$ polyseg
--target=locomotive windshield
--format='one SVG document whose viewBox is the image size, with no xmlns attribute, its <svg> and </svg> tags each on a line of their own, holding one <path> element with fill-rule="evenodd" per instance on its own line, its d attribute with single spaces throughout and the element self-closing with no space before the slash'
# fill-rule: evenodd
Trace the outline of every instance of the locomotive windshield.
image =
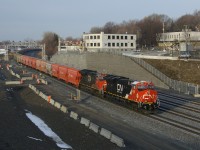
<svg viewBox="0 0 200 150">
<path fill-rule="evenodd" d="M 137 88 L 139 90 L 145 90 L 150 89 L 154 89 L 154 86 L 152 85 L 138 85 Z"/>
<path fill-rule="evenodd" d="M 148 85 L 148 89 L 153 89 L 156 88 L 152 85 Z"/>
<path fill-rule="evenodd" d="M 148 89 L 148 86 L 142 85 L 138 85 L 137 88 L 139 90 L 144 90 Z"/>
</svg>

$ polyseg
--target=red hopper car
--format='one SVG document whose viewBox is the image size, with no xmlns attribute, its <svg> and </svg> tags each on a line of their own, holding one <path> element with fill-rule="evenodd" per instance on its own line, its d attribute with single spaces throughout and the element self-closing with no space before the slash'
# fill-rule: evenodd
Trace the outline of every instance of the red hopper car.
<svg viewBox="0 0 200 150">
<path fill-rule="evenodd" d="M 68 68 L 67 75 L 67 82 L 72 84 L 76 86 L 77 87 L 78 87 L 81 79 L 81 75 L 79 71 L 80 70 L 78 70 L 74 68 Z"/>
<path fill-rule="evenodd" d="M 59 78 L 59 66 L 61 65 L 57 64 L 52 64 L 51 66 L 52 70 L 52 74 L 50 74 L 54 77 Z"/>
<path fill-rule="evenodd" d="M 66 66 L 59 66 L 58 69 L 58 78 L 63 80 L 67 82 L 67 77 L 68 67 Z"/>
</svg>

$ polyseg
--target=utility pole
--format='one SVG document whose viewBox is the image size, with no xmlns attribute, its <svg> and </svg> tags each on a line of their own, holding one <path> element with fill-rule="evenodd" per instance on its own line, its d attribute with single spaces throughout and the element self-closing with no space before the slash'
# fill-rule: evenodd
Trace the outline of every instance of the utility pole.
<svg viewBox="0 0 200 150">
<path fill-rule="evenodd" d="M 46 55 L 45 48 L 45 44 L 43 44 L 42 47 L 42 59 L 45 60 L 46 60 Z"/>
<path fill-rule="evenodd" d="M 9 61 L 8 52 L 8 45 L 5 46 L 6 53 L 5 54 L 5 59 L 4 57 L 5 61 Z"/>
<path fill-rule="evenodd" d="M 163 30 L 162 28 L 163 32 L 163 45 L 165 51 L 165 45 L 164 34 L 165 30 L 164 27 L 165 29 L 164 20 L 163 23 Z"/>
<path fill-rule="evenodd" d="M 60 54 L 61 48 L 61 40 L 59 36 L 58 41 L 58 54 Z"/>
</svg>

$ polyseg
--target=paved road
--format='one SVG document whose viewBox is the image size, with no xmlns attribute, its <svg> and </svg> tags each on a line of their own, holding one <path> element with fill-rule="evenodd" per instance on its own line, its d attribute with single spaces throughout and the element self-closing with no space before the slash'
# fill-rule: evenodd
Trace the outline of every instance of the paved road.
<svg viewBox="0 0 200 150">
<path fill-rule="evenodd" d="M 57 146 L 53 139 L 47 137 L 44 133 L 40 131 L 38 127 L 29 120 L 26 115 L 27 110 L 31 112 L 35 115 L 42 119 L 65 143 L 70 145 L 74 149 L 101 150 L 101 149 L 116 150 L 120 148 L 105 138 L 95 133 L 71 118 L 56 108 L 52 106 L 42 99 L 36 95 L 27 87 L 17 87 L 13 88 L 7 87 L 1 83 L 5 80 L 1 77 L 0 90 L 0 121 L 1 119 L 0 128 L 0 150 L 35 150 L 51 150 L 62 149 Z M 9 81 L 11 77 L 5 69 L 3 69 L 0 74 L 4 74 L 2 75 Z"/>
</svg>

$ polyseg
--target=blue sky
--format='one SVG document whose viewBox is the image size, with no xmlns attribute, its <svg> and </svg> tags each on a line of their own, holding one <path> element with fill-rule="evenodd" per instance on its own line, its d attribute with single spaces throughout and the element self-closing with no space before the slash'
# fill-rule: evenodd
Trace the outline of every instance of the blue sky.
<svg viewBox="0 0 200 150">
<path fill-rule="evenodd" d="M 90 32 L 91 27 L 98 26 L 102 26 L 109 21 L 117 23 L 121 23 L 123 21 L 135 20 L 139 20 L 154 13 L 160 14 L 164 14 L 174 19 L 186 14 L 192 14 L 196 10 L 200 10 L 200 0 L 70 0 L 72 1 L 66 0 L 0 0 L 0 41 L 6 40 L 23 41 L 28 39 L 35 40 L 42 40 L 44 32 L 55 32 L 60 36 L 64 38 L 71 36 L 75 38 L 81 36 L 83 32 Z"/>
</svg>

